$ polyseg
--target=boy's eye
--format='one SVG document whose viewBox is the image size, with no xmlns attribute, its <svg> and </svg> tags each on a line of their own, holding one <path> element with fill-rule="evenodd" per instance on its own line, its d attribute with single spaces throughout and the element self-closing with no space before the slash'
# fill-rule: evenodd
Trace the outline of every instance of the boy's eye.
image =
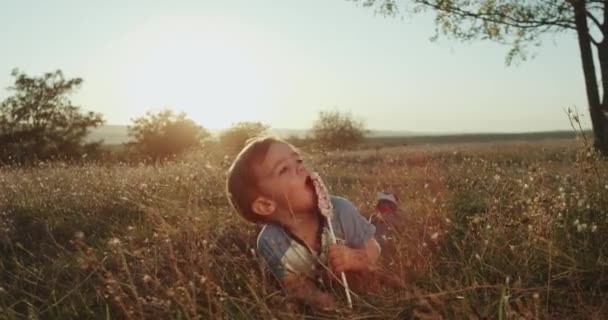
<svg viewBox="0 0 608 320">
<path fill-rule="evenodd" d="M 300 164 L 304 162 L 302 159 L 297 159 L 297 163 Z"/>
<path fill-rule="evenodd" d="M 280 175 L 286 173 L 288 171 L 288 167 L 286 166 L 284 167 L 282 167 L 279 172 Z"/>
</svg>

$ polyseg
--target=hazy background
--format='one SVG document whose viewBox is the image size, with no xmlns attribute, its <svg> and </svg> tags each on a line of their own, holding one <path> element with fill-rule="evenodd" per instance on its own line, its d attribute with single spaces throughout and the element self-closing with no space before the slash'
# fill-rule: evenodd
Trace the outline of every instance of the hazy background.
<svg viewBox="0 0 608 320">
<path fill-rule="evenodd" d="M 0 87 L 5 88 L 12 84 L 11 70 L 16 67 L 31 75 L 61 69 L 67 77 L 81 77 L 86 81 L 73 99 L 85 109 L 103 113 L 107 125 L 124 125 L 147 111 L 170 107 L 184 112 L 208 129 L 224 128 L 237 121 L 261 121 L 275 128 L 308 129 L 319 111 L 328 109 L 349 110 L 371 129 L 428 133 L 507 132 L 569 130 L 569 122 L 562 109 L 575 106 L 586 113 L 583 81 L 574 33 L 547 38 L 536 51 L 537 59 L 509 67 L 503 64 L 508 48 L 488 42 L 463 43 L 442 39 L 438 42 L 429 41 L 435 29 L 431 15 L 419 15 L 402 19 L 384 18 L 350 1 L 295 0 L 277 1 L 122 1 L 89 2 L 62 0 L 45 2 L 0 0 L 0 53 Z M 0 90 L 0 100 L 8 96 L 8 91 Z"/>
</svg>

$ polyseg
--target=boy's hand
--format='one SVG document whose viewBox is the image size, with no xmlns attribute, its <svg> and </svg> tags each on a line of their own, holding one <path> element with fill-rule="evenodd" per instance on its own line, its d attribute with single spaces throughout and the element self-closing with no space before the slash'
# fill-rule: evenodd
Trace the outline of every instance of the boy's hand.
<svg viewBox="0 0 608 320">
<path fill-rule="evenodd" d="M 328 253 L 328 260 L 330 269 L 337 274 L 347 271 L 365 271 L 369 270 L 370 262 L 365 248 L 361 249 L 354 249 L 344 245 L 335 244 L 329 246 Z"/>
<path fill-rule="evenodd" d="M 336 302 L 334 297 L 330 294 L 326 292 L 319 291 L 312 293 L 312 295 L 309 304 L 313 309 L 320 311 L 332 311 L 336 309 Z"/>
</svg>

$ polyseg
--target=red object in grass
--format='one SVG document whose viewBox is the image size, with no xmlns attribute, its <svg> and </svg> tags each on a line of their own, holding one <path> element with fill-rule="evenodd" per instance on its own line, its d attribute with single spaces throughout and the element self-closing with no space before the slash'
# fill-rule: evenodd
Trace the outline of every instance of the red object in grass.
<svg viewBox="0 0 608 320">
<path fill-rule="evenodd" d="M 378 192 L 377 197 L 377 202 L 376 206 L 377 212 L 371 217 L 370 222 L 376 226 L 376 237 L 382 244 L 386 239 L 387 233 L 389 229 L 393 229 L 397 227 L 401 220 L 398 210 L 398 201 L 396 196 L 388 192 Z"/>
</svg>

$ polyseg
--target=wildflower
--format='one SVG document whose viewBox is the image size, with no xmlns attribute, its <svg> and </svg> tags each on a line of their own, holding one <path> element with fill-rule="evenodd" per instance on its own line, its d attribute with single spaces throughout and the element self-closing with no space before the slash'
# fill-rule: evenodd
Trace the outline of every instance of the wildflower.
<svg viewBox="0 0 608 320">
<path fill-rule="evenodd" d="M 74 233 L 74 237 L 79 240 L 83 240 L 85 236 L 83 232 L 82 231 L 78 231 Z"/>
<path fill-rule="evenodd" d="M 538 300 L 540 297 L 539 293 L 536 292 L 532 295 L 533 299 Z"/>
<path fill-rule="evenodd" d="M 144 283 L 148 283 L 152 281 L 152 277 L 151 276 L 146 274 L 147 275 L 144 275 L 142 279 Z"/>
<path fill-rule="evenodd" d="M 577 232 L 581 232 L 587 229 L 587 225 L 588 224 L 585 223 L 577 225 Z"/>
<path fill-rule="evenodd" d="M 597 231 L 597 225 L 593 224 L 591 228 L 591 232 L 594 233 Z"/>
<path fill-rule="evenodd" d="M 494 177 L 494 180 L 498 182 L 498 180 L 499 182 L 501 178 L 500 175 L 496 174 Z"/>
<path fill-rule="evenodd" d="M 436 232 L 432 234 L 430 238 L 434 241 L 436 241 L 438 238 L 439 234 L 440 233 Z"/>
<path fill-rule="evenodd" d="M 108 241 L 108 245 L 111 247 L 116 247 L 120 245 L 121 243 L 121 241 L 117 238 L 115 237 L 113 238 Z"/>
</svg>

